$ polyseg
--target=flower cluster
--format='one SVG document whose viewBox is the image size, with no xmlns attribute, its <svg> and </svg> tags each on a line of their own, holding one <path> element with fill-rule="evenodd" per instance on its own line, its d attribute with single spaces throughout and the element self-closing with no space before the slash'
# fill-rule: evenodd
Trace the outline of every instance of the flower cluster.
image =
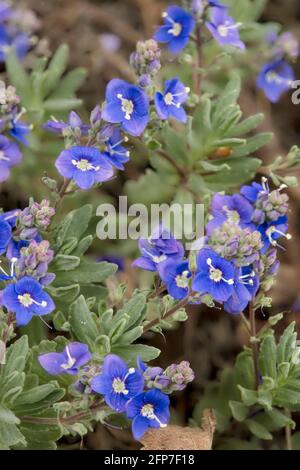
<svg viewBox="0 0 300 470">
<path fill-rule="evenodd" d="M 7 54 L 11 48 L 14 48 L 19 58 L 23 58 L 27 53 L 31 45 L 31 38 L 27 31 L 25 31 L 24 25 L 25 27 L 24 21 L 20 21 L 22 17 L 17 9 L 11 8 L 10 4 L 4 0 L 1 0 L 0 7 L 0 62 L 5 62 Z"/>
<path fill-rule="evenodd" d="M 184 251 L 180 242 L 175 239 L 169 231 L 159 226 L 154 235 L 148 239 L 140 239 L 139 246 L 142 256 L 132 264 L 151 271 L 157 271 L 171 296 L 177 300 L 187 298 L 193 299 L 194 293 L 199 293 L 200 297 L 208 294 L 215 301 L 223 304 L 226 311 L 233 314 L 241 313 L 250 301 L 254 299 L 259 289 L 265 292 L 271 287 L 279 266 L 277 258 L 276 248 L 280 246 L 277 239 L 284 237 L 289 240 L 291 236 L 287 233 L 288 225 L 288 196 L 282 192 L 286 186 L 270 191 L 266 178 L 262 178 L 262 184 L 254 183 L 250 186 L 243 186 L 240 193 L 229 196 L 217 193 L 212 198 L 210 213 L 210 218 L 206 226 L 206 235 L 203 248 L 198 252 L 196 269 L 192 272 L 188 259 L 184 259 Z"/>
<path fill-rule="evenodd" d="M 17 143 L 11 139 L 11 138 L 25 145 L 29 144 L 26 137 L 30 130 L 30 127 L 24 122 L 19 120 L 26 110 L 20 108 L 20 98 L 16 93 L 16 89 L 11 86 L 6 86 L 4 82 L 0 81 L 0 153 L 0 182 L 6 181 L 9 177 L 11 168 L 19 164 L 22 160 L 22 154 Z"/>
<path fill-rule="evenodd" d="M 138 41 L 135 52 L 131 54 L 130 59 L 130 63 L 139 78 L 139 85 L 145 88 L 151 84 L 154 77 L 159 71 L 161 67 L 161 63 L 160 61 L 161 55 L 161 51 L 157 43 L 154 39 L 143 41 Z"/>
<path fill-rule="evenodd" d="M 8 311 L 16 314 L 17 325 L 26 325 L 36 315 L 40 316 L 49 314 L 54 310 L 55 306 L 49 295 L 44 291 L 44 287 L 53 282 L 55 275 L 48 272 L 48 267 L 53 259 L 54 255 L 47 240 L 43 240 L 40 232 L 44 231 L 50 224 L 55 211 L 50 205 L 48 200 L 44 200 L 40 203 L 32 202 L 23 211 L 17 210 L 1 214 L 0 219 L 0 255 L 6 254 L 7 270 L 0 264 L 0 281 L 5 283 L 4 289 L 0 293 L 0 303 Z"/>
<path fill-rule="evenodd" d="M 137 357 L 137 368 L 129 367 L 123 359 L 114 354 L 110 354 L 105 357 L 103 364 L 100 368 L 94 364 L 87 365 L 92 359 L 88 346 L 82 343 L 73 342 L 68 344 L 62 353 L 53 352 L 40 355 L 38 359 L 41 366 L 51 375 L 58 375 L 62 374 L 77 375 L 76 389 L 81 392 L 99 394 L 103 396 L 106 404 L 118 413 L 126 413 L 127 418 L 132 419 L 132 429 L 134 437 L 139 440 L 149 428 L 167 427 L 170 415 L 169 411 L 170 401 L 167 395 L 175 391 L 182 390 L 194 379 L 194 374 L 188 363 L 173 364 L 164 371 L 159 367 L 149 367 Z"/>
</svg>

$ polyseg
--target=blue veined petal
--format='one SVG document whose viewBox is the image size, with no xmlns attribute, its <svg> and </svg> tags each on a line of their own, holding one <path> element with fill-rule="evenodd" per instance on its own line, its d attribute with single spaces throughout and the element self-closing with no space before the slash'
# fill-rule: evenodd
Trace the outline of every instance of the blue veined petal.
<svg viewBox="0 0 300 470">
<path fill-rule="evenodd" d="M 156 111 L 159 117 L 164 120 L 168 119 L 169 114 L 169 110 L 164 100 L 164 96 L 162 93 L 158 92 L 155 95 L 154 99 L 155 101 L 155 105 Z"/>
<path fill-rule="evenodd" d="M 55 165 L 60 174 L 64 177 L 68 179 L 72 179 L 75 167 L 72 163 L 72 154 L 70 150 L 65 150 L 60 153 L 60 154 L 55 163 Z"/>
<path fill-rule="evenodd" d="M 168 49 L 174 54 L 178 54 L 182 50 L 185 48 L 189 41 L 189 36 L 177 36 L 179 37 L 174 37 L 174 39 L 168 43 Z"/>
<path fill-rule="evenodd" d="M 140 415 L 138 415 L 133 419 L 132 426 L 132 432 L 135 439 L 138 440 L 144 435 L 150 425 L 150 420 Z"/>
<path fill-rule="evenodd" d="M 90 385 L 93 391 L 104 395 L 110 393 L 112 390 L 112 383 L 113 379 L 109 376 L 106 375 L 102 373 L 94 377 L 91 382 Z"/>
<path fill-rule="evenodd" d="M 158 42 L 165 43 L 169 42 L 173 37 L 169 32 L 169 31 L 171 27 L 169 23 L 168 25 L 164 25 L 158 28 L 154 34 L 153 38 Z"/>
<path fill-rule="evenodd" d="M 105 359 L 103 365 L 102 372 L 114 378 L 124 378 L 128 371 L 128 368 L 126 362 L 118 356 L 114 354 L 110 354 L 105 357 Z"/>
<path fill-rule="evenodd" d="M 134 112 L 133 112 L 130 120 L 123 119 L 122 126 L 126 132 L 133 136 L 140 136 L 143 132 L 148 124 L 149 118 L 148 114 L 143 116 L 140 116 Z"/>
<path fill-rule="evenodd" d="M 121 393 L 116 393 L 112 391 L 104 396 L 106 403 L 113 409 L 120 413 L 125 411 L 126 404 L 128 400 L 127 396 Z"/>
<path fill-rule="evenodd" d="M 38 356 L 38 360 L 41 366 L 51 375 L 57 375 L 67 372 L 61 367 L 65 362 L 65 358 L 63 354 L 54 352 L 53 353 L 49 353 L 43 354 Z"/>
<path fill-rule="evenodd" d="M 181 122 L 186 123 L 187 121 L 187 115 L 185 110 L 181 105 L 180 107 L 174 106 L 170 106 L 169 109 L 169 115 Z"/>
<path fill-rule="evenodd" d="M 121 108 L 121 104 L 120 100 L 116 100 L 115 97 L 112 102 L 107 102 L 104 107 L 102 114 L 103 119 L 108 122 L 113 123 L 121 123 L 124 117 L 124 113 Z"/>
<path fill-rule="evenodd" d="M 95 182 L 95 172 L 93 171 L 82 171 L 75 168 L 73 175 L 73 178 L 76 183 L 81 189 L 86 190 L 90 189 L 94 184 Z"/>
</svg>

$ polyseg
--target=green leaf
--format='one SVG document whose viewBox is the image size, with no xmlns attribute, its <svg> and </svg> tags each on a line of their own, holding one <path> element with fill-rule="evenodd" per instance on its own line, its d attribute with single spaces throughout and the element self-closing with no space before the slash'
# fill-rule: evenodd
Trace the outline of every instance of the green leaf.
<svg viewBox="0 0 300 470">
<path fill-rule="evenodd" d="M 116 272 L 118 268 L 117 265 L 106 262 L 91 262 L 83 259 L 80 264 L 76 269 L 70 271 L 62 272 L 58 272 L 55 280 L 53 284 L 56 286 L 63 286 L 77 283 L 81 284 L 100 283 Z"/>
<path fill-rule="evenodd" d="M 273 334 L 268 334 L 264 339 L 262 343 L 260 348 L 259 361 L 259 365 L 262 376 L 272 377 L 275 381 L 277 377 L 276 358 L 276 344 L 275 339 Z"/>
<path fill-rule="evenodd" d="M 268 440 L 272 440 L 272 436 L 270 432 L 262 425 L 253 419 L 246 419 L 248 420 L 244 421 L 245 424 L 252 434 L 259 438 L 259 439 Z"/>
<path fill-rule="evenodd" d="M 58 98 L 48 98 L 44 103 L 44 109 L 49 112 L 52 113 L 56 111 L 67 111 L 67 110 L 80 107 L 82 103 L 82 100 L 74 98 L 68 98 L 64 99 Z"/>
<path fill-rule="evenodd" d="M 239 385 L 238 386 L 238 387 L 241 393 L 241 398 L 243 402 L 246 406 L 253 406 L 257 401 L 258 396 L 256 391 L 247 389 Z"/>
<path fill-rule="evenodd" d="M 88 344 L 92 348 L 95 340 L 97 336 L 97 326 L 87 305 L 84 297 L 81 295 L 70 307 L 70 317 L 69 319 L 72 330 L 76 338 L 80 341 Z"/>
<path fill-rule="evenodd" d="M 232 157 L 236 158 L 246 156 L 252 154 L 265 145 L 273 138 L 273 134 L 271 133 L 261 133 L 247 139 L 248 140 L 246 144 L 234 150 Z"/>
<path fill-rule="evenodd" d="M 25 446 L 26 446 L 26 441 L 24 436 L 20 431 L 16 425 L 14 424 L 5 423 L 0 421 L 0 446 L 5 448 L 9 448 L 16 445 L 21 444 Z"/>
<path fill-rule="evenodd" d="M 20 421 L 11 410 L 1 405 L 0 406 L 0 423 L 9 424 L 19 424 L 20 422 Z"/>
<path fill-rule="evenodd" d="M 144 294 L 139 293 L 132 298 L 127 302 L 125 304 L 123 308 L 117 312 L 113 319 L 112 325 L 114 324 L 126 316 L 126 331 L 141 323 L 143 319 L 146 312 L 145 309 L 146 299 Z"/>
<path fill-rule="evenodd" d="M 117 345 L 112 347 L 111 352 L 112 352 L 122 357 L 126 361 L 127 361 L 132 365 L 136 365 L 136 360 L 139 356 L 143 361 L 148 362 L 152 360 L 157 358 L 160 354 L 160 350 L 154 347 L 140 344 L 132 344 L 134 345 L 126 346 L 122 345 L 122 346 Z"/>
<path fill-rule="evenodd" d="M 235 137 L 244 135 L 248 133 L 254 129 L 263 121 L 264 117 L 265 116 L 261 113 L 259 114 L 253 115 L 236 125 L 233 131 L 233 134 Z"/>
<path fill-rule="evenodd" d="M 69 271 L 74 269 L 78 267 L 80 263 L 80 258 L 76 256 L 75 256 L 60 254 L 56 255 L 53 261 L 50 266 L 50 270 L 53 270 L 54 272 L 61 271 Z"/>
<path fill-rule="evenodd" d="M 10 50 L 6 57 L 6 69 L 9 77 L 10 83 L 16 87 L 18 94 L 22 97 L 23 103 L 26 107 L 29 102 L 32 96 L 32 90 L 29 76 L 25 71 L 22 66 L 16 55 L 15 50 L 11 49 Z"/>
<path fill-rule="evenodd" d="M 45 97 L 56 87 L 59 82 L 59 80 L 63 74 L 66 69 L 69 58 L 69 48 L 67 44 L 62 44 L 56 51 L 53 56 L 49 64 L 48 69 L 46 73 L 46 78 L 43 87 L 43 97 Z"/>
<path fill-rule="evenodd" d="M 245 420 L 247 416 L 249 409 L 246 405 L 240 402 L 231 400 L 230 402 L 229 400 L 229 406 L 231 410 L 233 416 L 237 421 L 241 422 Z"/>
<path fill-rule="evenodd" d="M 295 322 L 292 322 L 285 330 L 280 339 L 277 349 L 277 361 L 279 365 L 283 362 L 290 362 L 293 352 L 295 348 L 297 336 L 297 333 L 295 333 Z"/>
</svg>

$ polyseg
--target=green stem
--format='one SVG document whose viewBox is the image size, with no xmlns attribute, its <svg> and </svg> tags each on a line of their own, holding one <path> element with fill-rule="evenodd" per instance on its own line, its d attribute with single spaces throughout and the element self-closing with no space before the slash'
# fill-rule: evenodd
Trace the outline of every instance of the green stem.
<svg viewBox="0 0 300 470">
<path fill-rule="evenodd" d="M 184 307 L 188 304 L 189 300 L 189 297 L 186 297 L 186 298 L 177 303 L 176 305 L 166 312 L 164 316 L 162 318 L 158 318 L 154 320 L 153 320 L 144 326 L 144 333 L 150 330 L 159 324 L 161 321 L 171 317 L 174 314 L 180 309 Z"/>
<path fill-rule="evenodd" d="M 285 427 L 285 436 L 286 446 L 286 450 L 293 450 L 292 445 L 292 432 L 290 424 Z M 287 410 L 285 410 L 287 416 L 290 418 L 291 416 L 290 412 Z"/>
<path fill-rule="evenodd" d="M 253 360 L 255 377 L 256 390 L 258 388 L 259 382 L 259 377 L 258 356 L 258 345 L 256 341 L 257 334 L 256 331 L 256 327 L 255 310 L 253 301 L 249 303 L 249 317 L 250 325 L 251 339 L 250 337 Z"/>
</svg>

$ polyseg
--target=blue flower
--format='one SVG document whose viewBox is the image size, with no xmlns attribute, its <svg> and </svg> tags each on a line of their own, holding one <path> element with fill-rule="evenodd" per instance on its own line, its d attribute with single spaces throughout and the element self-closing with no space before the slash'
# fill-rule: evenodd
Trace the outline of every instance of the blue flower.
<svg viewBox="0 0 300 470">
<path fill-rule="evenodd" d="M 55 165 L 61 175 L 68 179 L 73 179 L 80 188 L 84 190 L 90 189 L 95 183 L 103 182 L 109 180 L 113 175 L 113 169 L 106 159 L 97 148 L 80 146 L 74 146 L 67 150 L 62 151 L 55 163 Z"/>
<path fill-rule="evenodd" d="M 235 194 L 231 196 L 223 195 L 217 192 L 213 197 L 211 203 L 211 212 L 214 218 L 210 221 L 208 223 L 206 227 L 207 233 L 209 235 L 217 228 L 221 225 L 228 220 L 238 224 L 243 228 L 251 226 L 251 222 L 252 216 L 254 210 L 253 207 L 247 199 L 239 194 Z"/>
<path fill-rule="evenodd" d="M 170 260 L 163 263 L 161 263 L 158 268 L 159 274 L 162 280 L 166 285 L 169 293 L 174 299 L 179 300 L 184 298 L 188 296 L 191 273 L 189 269 L 189 264 L 187 260 L 178 263 L 176 260 Z"/>
<path fill-rule="evenodd" d="M 264 245 L 261 251 L 265 253 L 271 244 L 273 247 L 282 247 L 278 243 L 278 238 L 284 237 L 288 240 L 292 239 L 291 234 L 287 233 L 288 227 L 288 220 L 287 216 L 282 216 L 276 221 L 266 222 L 258 226 L 257 229 L 261 234 L 262 242 L 263 240 Z"/>
<path fill-rule="evenodd" d="M 66 373 L 70 375 L 76 375 L 81 367 L 86 364 L 91 360 L 91 355 L 88 347 L 85 343 L 73 342 L 67 345 L 62 353 L 58 353 L 54 352 L 39 355 L 38 359 L 41 366 L 51 375 L 58 375 Z"/>
<path fill-rule="evenodd" d="M 113 166 L 120 170 L 124 170 L 124 163 L 128 163 L 130 156 L 130 152 L 121 144 L 128 141 L 127 137 L 122 138 L 121 131 L 117 128 L 115 128 L 112 134 L 105 143 L 106 147 L 106 151 L 103 154 L 109 161 Z"/>
<path fill-rule="evenodd" d="M 261 184 L 254 182 L 250 185 L 246 185 L 242 187 L 240 191 L 243 196 L 252 203 L 256 202 L 260 194 L 260 193 L 268 191 L 268 190 L 261 185 Z"/>
<path fill-rule="evenodd" d="M 133 420 L 132 425 L 132 431 L 135 439 L 139 439 L 144 435 L 148 428 L 163 428 L 167 426 L 170 418 L 169 405 L 170 407 L 170 401 L 168 396 L 156 389 L 154 389 L 140 394 L 136 396 L 126 404 L 126 411 L 127 417 Z"/>
<path fill-rule="evenodd" d="M 93 391 L 103 395 L 107 405 L 118 412 L 123 412 L 125 409 L 126 403 L 136 395 L 142 392 L 144 385 L 144 380 L 142 374 L 134 368 L 128 368 L 127 363 L 115 354 L 110 354 L 105 357 L 101 374 L 95 376 L 91 382 L 91 387 Z"/>
<path fill-rule="evenodd" d="M 12 228 L 15 228 L 17 221 L 17 219 L 21 212 L 21 210 L 17 209 L 10 211 L 0 214 L 0 220 L 4 220 L 9 223 Z"/>
<path fill-rule="evenodd" d="M 237 269 L 234 282 L 234 290 L 231 296 L 224 304 L 224 308 L 228 313 L 233 314 L 240 314 L 247 306 L 250 301 L 254 298 L 258 291 L 259 287 L 259 278 L 251 266 L 241 268 Z"/>
<path fill-rule="evenodd" d="M 24 57 L 27 53 L 30 47 L 30 39 L 28 35 L 24 33 L 13 34 L 5 25 L 0 25 L 0 63 L 5 62 L 8 51 L 12 48 L 14 48 L 19 59 Z"/>
<path fill-rule="evenodd" d="M 172 117 L 182 122 L 187 122 L 187 116 L 185 111 L 182 105 L 188 98 L 188 94 L 190 89 L 185 86 L 178 78 L 174 78 L 165 82 L 165 88 L 163 93 L 157 92 L 155 95 L 155 105 L 157 113 L 161 119 L 165 120 Z"/>
<path fill-rule="evenodd" d="M 278 102 L 282 94 L 291 88 L 293 83 L 296 79 L 295 74 L 291 66 L 283 60 L 275 60 L 277 61 L 266 64 L 262 69 L 257 79 L 257 87 L 263 90 L 266 96 L 270 101 L 274 103 Z"/>
<path fill-rule="evenodd" d="M 58 134 L 63 134 L 64 130 L 69 128 L 73 130 L 77 129 L 78 127 L 83 135 L 87 135 L 90 128 L 90 126 L 84 124 L 81 119 L 79 115 L 74 111 L 71 111 L 68 118 L 68 121 L 66 122 L 53 119 L 49 120 L 43 127 L 45 129 Z"/>
<path fill-rule="evenodd" d="M 241 25 L 240 23 L 236 23 L 234 19 L 227 14 L 227 10 L 222 8 L 211 8 L 211 21 L 205 23 L 209 30 L 218 43 L 222 46 L 229 45 L 242 49 L 245 49 L 245 44 L 241 41 L 239 33 L 239 28 Z"/>
<path fill-rule="evenodd" d="M 159 225 L 150 239 L 141 238 L 138 243 L 142 256 L 135 260 L 132 264 L 132 266 L 139 267 L 143 269 L 155 272 L 160 264 L 168 259 L 179 260 L 184 256 L 184 249 L 181 243 L 174 238 L 170 231 Z"/>
<path fill-rule="evenodd" d="M 103 110 L 102 116 L 105 121 L 112 123 L 120 123 L 123 129 L 130 134 L 134 136 L 140 136 L 148 124 L 149 118 L 149 101 L 145 92 L 139 87 L 119 79 L 114 79 L 109 82 L 106 91 L 106 103 Z"/>
<path fill-rule="evenodd" d="M 202 294 L 209 294 L 218 302 L 223 302 L 229 299 L 229 297 L 233 294 L 234 286 L 233 288 L 235 273 L 234 266 L 229 262 L 218 255 L 213 250 L 206 248 L 199 251 L 197 259 L 197 270 L 192 285 L 193 290 Z"/>
<path fill-rule="evenodd" d="M 28 124 L 19 120 L 20 115 L 18 116 L 14 116 L 10 123 L 10 135 L 24 145 L 28 147 L 29 143 L 26 137 L 30 132 L 31 128 Z"/>
<path fill-rule="evenodd" d="M 8 245 L 11 239 L 12 235 L 12 230 L 11 226 L 8 222 L 1 218 L 0 219 L 0 255 L 1 255 L 5 252 Z"/>
<path fill-rule="evenodd" d="M 0 182 L 4 182 L 9 178 L 10 174 L 10 168 L 11 168 L 19 164 L 22 160 L 22 155 L 17 144 L 15 142 L 11 142 L 6 136 L 0 135 Z"/>
<path fill-rule="evenodd" d="M 16 314 L 17 325 L 22 326 L 28 324 L 31 320 L 33 316 L 40 316 L 49 314 L 56 308 L 50 296 L 44 291 L 42 287 L 37 281 L 30 277 L 25 277 L 17 282 L 7 286 L 2 293 L 2 303 L 7 310 Z"/>
<path fill-rule="evenodd" d="M 163 13 L 164 25 L 158 28 L 154 35 L 154 39 L 162 43 L 167 43 L 170 51 L 175 54 L 179 53 L 188 44 L 190 35 L 194 29 L 195 25 L 195 22 L 192 15 L 183 9 L 177 6 L 171 6 Z"/>
</svg>

